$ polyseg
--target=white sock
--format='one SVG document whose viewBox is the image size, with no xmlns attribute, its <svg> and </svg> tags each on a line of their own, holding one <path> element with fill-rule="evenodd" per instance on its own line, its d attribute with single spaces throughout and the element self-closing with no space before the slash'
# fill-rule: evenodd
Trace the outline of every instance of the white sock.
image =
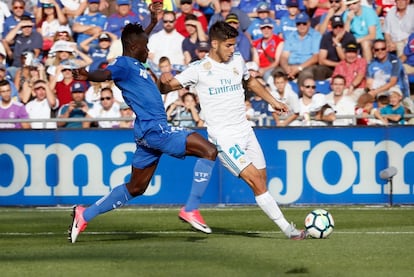
<svg viewBox="0 0 414 277">
<path fill-rule="evenodd" d="M 289 235 L 285 233 L 288 232 L 290 224 L 288 223 L 278 205 L 268 191 L 254 198 L 259 206 L 274 223 L 278 225 L 281 230 L 287 235 Z"/>
</svg>

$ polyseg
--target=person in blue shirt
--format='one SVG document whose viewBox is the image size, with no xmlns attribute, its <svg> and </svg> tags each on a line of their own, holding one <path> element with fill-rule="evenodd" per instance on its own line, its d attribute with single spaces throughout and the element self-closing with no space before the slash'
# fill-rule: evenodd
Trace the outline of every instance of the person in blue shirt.
<svg viewBox="0 0 414 277">
<path fill-rule="evenodd" d="M 239 33 L 236 39 L 236 44 L 235 51 L 239 51 L 242 56 L 245 62 L 251 61 L 252 59 L 252 45 L 247 37 L 243 32 L 239 32 Z M 237 30 L 240 30 L 240 25 L 239 20 L 236 14 L 234 14 L 230 13 L 226 18 L 225 22 Z"/>
<path fill-rule="evenodd" d="M 375 58 L 368 64 L 367 71 L 367 88 L 372 96 L 376 97 L 378 94 L 386 92 L 392 87 L 398 85 L 402 92 L 404 98 L 410 99 L 410 93 L 407 75 L 406 75 L 400 59 L 395 55 L 388 52 L 386 41 L 382 39 L 374 40 L 373 46 L 373 50 Z"/>
<path fill-rule="evenodd" d="M 121 37 L 121 34 L 123 27 L 129 23 L 140 23 L 144 26 L 146 26 L 146 22 L 142 22 L 139 18 L 137 14 L 134 13 L 131 9 L 131 4 L 129 0 L 117 0 L 116 3 L 117 4 L 116 8 L 117 12 L 109 16 L 107 24 L 105 27 L 105 31 L 115 34 L 118 38 Z"/>
<path fill-rule="evenodd" d="M 403 105 L 402 104 L 402 99 L 403 95 L 399 87 L 395 86 L 389 89 L 389 104 L 384 107 L 381 108 L 380 111 L 381 116 L 387 119 L 389 124 L 405 124 L 404 113 L 405 115 L 405 109 Z"/>
<path fill-rule="evenodd" d="M 107 57 L 111 44 L 112 39 L 109 33 L 102 32 L 104 33 L 98 33 L 91 37 L 83 41 L 80 45 L 81 49 L 86 53 L 92 58 L 92 62 L 89 66 L 88 71 L 92 72 L 100 68 L 101 65 L 107 63 Z M 97 39 L 99 44 L 95 45 L 91 45 L 92 40 L 93 41 Z"/>
<path fill-rule="evenodd" d="M 99 11 L 99 6 L 100 0 L 88 0 L 88 13 L 76 17 L 73 24 L 72 29 L 77 35 L 77 39 L 76 40 L 79 45 L 85 40 L 91 37 L 96 34 L 100 34 L 106 26 L 107 22 L 107 17 Z M 99 41 L 95 40 L 91 43 L 97 45 Z"/>
<path fill-rule="evenodd" d="M 3 30 L 2 37 L 5 38 L 8 33 L 17 26 L 17 25 L 20 21 L 23 15 L 25 17 L 30 17 L 34 25 L 35 23 L 35 19 L 34 15 L 26 11 L 25 10 L 25 1 L 21 0 L 13 0 L 11 4 L 12 10 L 11 15 L 5 19 L 4 23 L 3 24 Z"/>
<path fill-rule="evenodd" d="M 255 10 L 257 14 L 257 18 L 252 19 L 252 21 L 246 32 L 246 35 L 251 38 L 249 39 L 252 41 L 256 40 L 263 37 L 263 35 L 260 26 L 261 25 L 263 24 L 265 20 L 271 20 L 271 21 L 273 25 L 273 31 L 276 35 L 280 33 L 281 31 L 278 24 L 271 17 L 271 13 L 270 9 L 269 4 L 265 3 L 266 2 L 261 2 L 256 8 Z"/>
<path fill-rule="evenodd" d="M 99 215 L 120 207 L 130 200 L 141 195 L 145 192 L 163 153 L 181 159 L 187 156 L 196 156 L 201 158 L 195 164 L 193 182 L 207 182 L 213 168 L 217 154 L 217 150 L 213 144 L 209 142 L 196 132 L 191 130 L 178 127 L 171 127 L 168 123 L 160 91 L 152 79 L 144 65 L 148 56 L 148 36 L 157 21 L 157 14 L 161 12 L 162 7 L 161 3 L 150 5 L 151 15 L 151 23 L 144 32 L 142 25 L 129 23 L 123 29 L 121 38 L 123 47 L 123 55 L 115 59 L 105 70 L 88 73 L 85 69 L 79 69 L 75 71 L 75 76 L 79 79 L 86 79 L 98 82 L 112 79 L 121 90 L 126 103 L 134 112 L 136 116 L 134 127 L 134 133 L 136 145 L 136 150 L 132 159 L 132 168 L 131 177 L 129 181 L 116 187 L 108 194 L 89 207 L 75 206 L 74 211 L 72 225 L 69 230 L 69 240 L 74 244 L 78 236 L 92 219 Z M 203 176 L 202 181 L 199 176 Z"/>
<path fill-rule="evenodd" d="M 288 7 L 287 3 L 290 1 L 286 0 L 271 0 L 271 6 L 273 9 L 275 13 L 275 18 L 277 22 L 283 17 L 288 15 Z M 305 9 L 304 1 L 306 0 L 297 0 L 298 7 L 300 11 L 305 11 L 306 7 Z"/>
<path fill-rule="evenodd" d="M 291 33 L 296 32 L 297 29 L 295 20 L 297 15 L 300 13 L 298 0 L 286 0 L 286 5 L 288 13 L 280 18 L 280 22 L 279 27 L 280 25 L 281 33 L 283 38 L 287 38 Z"/>
</svg>

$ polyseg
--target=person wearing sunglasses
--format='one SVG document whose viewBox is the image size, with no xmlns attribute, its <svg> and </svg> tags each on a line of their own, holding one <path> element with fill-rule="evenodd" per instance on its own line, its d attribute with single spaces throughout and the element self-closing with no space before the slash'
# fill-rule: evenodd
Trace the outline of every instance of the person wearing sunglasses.
<svg viewBox="0 0 414 277">
<path fill-rule="evenodd" d="M 310 27 L 310 17 L 305 13 L 300 13 L 296 18 L 297 31 L 288 36 L 285 40 L 283 51 L 280 58 L 280 65 L 287 74 L 289 79 L 293 80 L 297 78 L 299 74 L 317 72 L 318 68 L 317 64 L 318 62 L 318 56 L 320 49 L 321 34 Z"/>
<path fill-rule="evenodd" d="M 121 117 L 120 110 L 120 106 L 115 100 L 112 89 L 108 87 L 101 89 L 100 96 L 100 100 L 99 104 L 94 105 L 94 107 L 87 112 L 93 118 L 116 118 Z M 112 121 L 98 121 L 98 126 L 101 128 L 113 128 L 119 126 L 119 121 L 110 120 Z"/>
<path fill-rule="evenodd" d="M 8 33 L 14 28 L 15 28 L 23 16 L 29 16 L 33 24 L 35 23 L 35 19 L 34 15 L 26 11 L 25 8 L 26 3 L 22 0 L 13 0 L 11 4 L 11 16 L 9 16 L 5 18 L 3 28 L 2 37 L 5 38 Z M 1 11 L 4 12 L 6 11 Z"/>
<path fill-rule="evenodd" d="M 412 104 L 410 97 L 410 93 L 408 80 L 401 61 L 396 55 L 389 53 L 385 40 L 381 39 L 374 41 L 372 50 L 373 52 L 374 58 L 367 68 L 367 88 L 370 94 L 375 97 L 379 94 L 384 92 L 388 92 L 390 88 L 397 85 L 401 90 L 405 101 Z"/>
</svg>

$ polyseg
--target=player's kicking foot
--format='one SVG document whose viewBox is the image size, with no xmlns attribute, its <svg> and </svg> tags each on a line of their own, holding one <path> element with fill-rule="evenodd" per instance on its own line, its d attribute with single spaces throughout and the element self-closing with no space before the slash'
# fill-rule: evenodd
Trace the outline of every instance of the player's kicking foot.
<svg viewBox="0 0 414 277">
<path fill-rule="evenodd" d="M 68 234 L 68 239 L 71 243 L 75 243 L 79 234 L 86 229 L 88 223 L 84 220 L 83 215 L 85 208 L 80 206 L 74 206 L 73 209 L 72 217 L 73 217 L 71 226 L 69 227 Z"/>
<path fill-rule="evenodd" d="M 288 228 L 286 235 L 287 235 L 289 239 L 294 240 L 302 240 L 306 239 L 307 235 L 307 234 L 305 230 L 300 230 L 296 229 L 296 227 L 292 222 Z"/>
<path fill-rule="evenodd" d="M 195 229 L 204 233 L 209 234 L 212 232 L 210 228 L 206 224 L 199 211 L 200 210 L 194 210 L 190 212 L 186 212 L 184 206 L 180 211 L 178 217 L 183 221 L 188 223 Z"/>
</svg>

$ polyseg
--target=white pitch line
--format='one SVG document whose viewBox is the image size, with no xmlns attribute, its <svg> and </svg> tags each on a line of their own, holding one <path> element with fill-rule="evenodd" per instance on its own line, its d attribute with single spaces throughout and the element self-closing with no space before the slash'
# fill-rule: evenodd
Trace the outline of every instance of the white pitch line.
<svg viewBox="0 0 414 277">
<path fill-rule="evenodd" d="M 104 231 L 102 232 L 83 232 L 83 234 L 94 235 L 130 235 L 149 234 L 153 235 L 160 234 L 164 235 L 173 234 L 202 234 L 194 231 L 147 231 L 125 232 L 108 232 Z M 359 231 L 334 231 L 335 234 L 350 235 L 360 234 L 364 235 L 414 235 L 414 231 Z M 45 232 L 32 233 L 24 232 L 1 232 L 0 236 L 52 236 L 65 234 L 67 233 Z M 237 231 L 238 233 L 242 232 L 250 234 L 283 234 L 278 231 Z M 232 234 L 232 232 L 213 232 L 213 236 L 215 234 Z"/>
</svg>

